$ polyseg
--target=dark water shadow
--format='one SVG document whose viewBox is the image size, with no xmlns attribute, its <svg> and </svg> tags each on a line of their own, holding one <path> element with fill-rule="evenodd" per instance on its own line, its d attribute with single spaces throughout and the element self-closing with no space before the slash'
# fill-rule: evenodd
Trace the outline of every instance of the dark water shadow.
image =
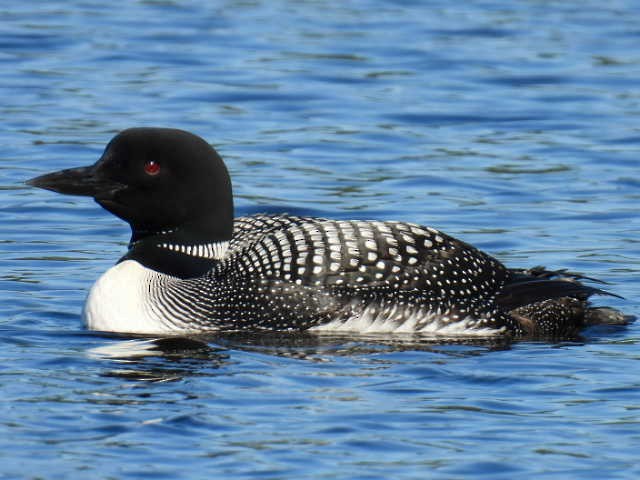
<svg viewBox="0 0 640 480">
<path fill-rule="evenodd" d="M 135 381 L 160 382 L 178 381 L 188 376 L 208 375 L 228 363 L 229 355 L 226 349 L 210 345 L 203 341 L 186 337 L 149 338 L 127 336 L 112 334 L 98 334 L 114 341 L 105 345 L 88 350 L 88 354 L 91 358 L 110 362 L 116 367 L 106 369 L 101 375 L 108 377 L 115 377 Z"/>
<path fill-rule="evenodd" d="M 115 341 L 88 351 L 88 355 L 95 359 L 111 362 L 118 368 L 108 368 L 102 375 L 136 381 L 162 382 L 175 381 L 188 376 L 215 375 L 216 371 L 230 364 L 234 352 L 250 352 L 262 355 L 300 360 L 310 362 L 326 362 L 337 357 L 383 354 L 406 351 L 420 351 L 434 353 L 441 357 L 461 357 L 482 355 L 492 351 L 508 349 L 512 342 L 507 338 L 445 338 L 422 337 L 418 335 L 363 335 L 268 332 L 231 332 L 188 336 L 155 338 L 109 334 L 97 334 Z"/>
<path fill-rule="evenodd" d="M 448 337 L 413 334 L 365 334 L 302 332 L 222 332 L 184 336 L 153 337 L 136 335 L 93 333 L 114 341 L 103 346 L 91 349 L 88 353 L 91 358 L 113 362 L 118 368 L 106 370 L 103 375 L 138 381 L 160 382 L 175 381 L 190 376 L 210 376 L 231 363 L 231 357 L 237 352 L 250 352 L 268 356 L 293 359 L 310 362 L 327 362 L 334 358 L 385 354 L 408 351 L 435 353 L 437 359 L 486 355 L 492 352 L 511 349 L 514 344 L 526 342 L 547 344 L 551 347 L 571 345 L 582 345 L 598 340 L 602 334 L 610 337 L 625 331 L 627 325 L 607 326 L 590 327 L 580 335 L 551 338 L 522 338 L 515 341 L 509 337 Z"/>
</svg>

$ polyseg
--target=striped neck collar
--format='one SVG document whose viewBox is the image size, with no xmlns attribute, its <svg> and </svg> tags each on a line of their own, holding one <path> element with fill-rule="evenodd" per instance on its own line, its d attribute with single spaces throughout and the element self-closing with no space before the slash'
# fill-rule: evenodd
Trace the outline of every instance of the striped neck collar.
<svg viewBox="0 0 640 480">
<path fill-rule="evenodd" d="M 186 255 L 213 260 L 219 260 L 223 259 L 228 249 L 229 241 L 221 241 L 202 244 L 187 244 L 168 242 L 157 243 L 156 246 L 170 251 L 182 253 Z"/>
<path fill-rule="evenodd" d="M 201 276 L 212 270 L 216 264 L 225 258 L 231 239 L 208 236 L 194 229 L 178 228 L 178 229 L 150 232 L 137 230 L 132 233 L 132 237 L 127 254 L 120 259 L 120 261 L 129 259 L 134 260 L 155 271 L 183 279 Z"/>
</svg>

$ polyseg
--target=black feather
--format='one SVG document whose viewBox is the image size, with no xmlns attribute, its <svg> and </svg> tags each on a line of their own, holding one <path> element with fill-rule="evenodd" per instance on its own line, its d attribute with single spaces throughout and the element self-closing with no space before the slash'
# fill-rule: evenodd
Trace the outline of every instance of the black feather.
<svg viewBox="0 0 640 480">
<path fill-rule="evenodd" d="M 566 269 L 549 270 L 543 266 L 538 266 L 525 269 L 509 269 L 509 271 L 512 276 L 512 282 L 523 281 L 528 281 L 532 279 L 544 279 L 559 278 L 575 280 L 585 280 L 601 284 L 608 284 L 607 282 L 575 272 L 571 272 Z"/>
<path fill-rule="evenodd" d="M 612 296 L 620 298 L 619 296 L 603 290 L 580 283 L 576 281 L 566 280 L 539 279 L 535 278 L 528 280 L 518 278 L 514 281 L 505 285 L 502 291 L 498 296 L 496 301 L 498 305 L 506 310 L 510 310 L 537 302 L 550 299 L 568 297 L 585 300 L 590 296 L 595 294 Z"/>
</svg>

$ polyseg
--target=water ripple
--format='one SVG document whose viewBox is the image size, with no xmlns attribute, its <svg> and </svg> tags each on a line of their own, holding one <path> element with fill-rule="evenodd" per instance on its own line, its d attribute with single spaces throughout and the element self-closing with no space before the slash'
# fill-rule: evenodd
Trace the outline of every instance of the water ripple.
<svg viewBox="0 0 640 480">
<path fill-rule="evenodd" d="M 105 336 L 82 330 L 79 315 L 88 286 L 125 251 L 129 229 L 87 199 L 57 197 L 25 187 L 24 180 L 46 171 L 93 163 L 113 133 L 133 125 L 172 126 L 192 130 L 211 141 L 226 159 L 233 177 L 238 214 L 283 211 L 339 218 L 399 219 L 433 225 L 489 251 L 512 266 L 568 267 L 608 281 L 627 300 L 606 299 L 610 305 L 639 314 L 638 121 L 638 6 L 631 1 L 566 3 L 556 2 L 405 2 L 362 0 L 338 3 L 277 1 L 140 1 L 117 4 L 73 0 L 68 2 L 5 2 L 0 13 L 1 117 L 0 195 L 2 199 L 0 381 L 3 397 L 0 447 L 5 456 L 0 476 L 8 478 L 96 478 L 437 478 L 637 478 L 638 422 L 636 374 L 638 325 L 589 329 L 580 341 L 555 344 L 437 343 L 422 337 L 322 337 L 303 335 L 230 335 L 168 341 Z"/>
</svg>

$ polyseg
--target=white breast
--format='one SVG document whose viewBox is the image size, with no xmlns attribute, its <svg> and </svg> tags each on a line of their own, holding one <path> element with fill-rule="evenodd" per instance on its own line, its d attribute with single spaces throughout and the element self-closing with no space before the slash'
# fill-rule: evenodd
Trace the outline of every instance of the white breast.
<svg viewBox="0 0 640 480">
<path fill-rule="evenodd" d="M 154 276 L 162 275 L 132 260 L 125 260 L 106 271 L 95 283 L 90 290 L 83 311 L 83 319 L 87 327 L 92 330 L 111 332 L 157 334 L 175 333 L 176 327 L 154 313 L 150 303 L 150 291 Z"/>
</svg>

